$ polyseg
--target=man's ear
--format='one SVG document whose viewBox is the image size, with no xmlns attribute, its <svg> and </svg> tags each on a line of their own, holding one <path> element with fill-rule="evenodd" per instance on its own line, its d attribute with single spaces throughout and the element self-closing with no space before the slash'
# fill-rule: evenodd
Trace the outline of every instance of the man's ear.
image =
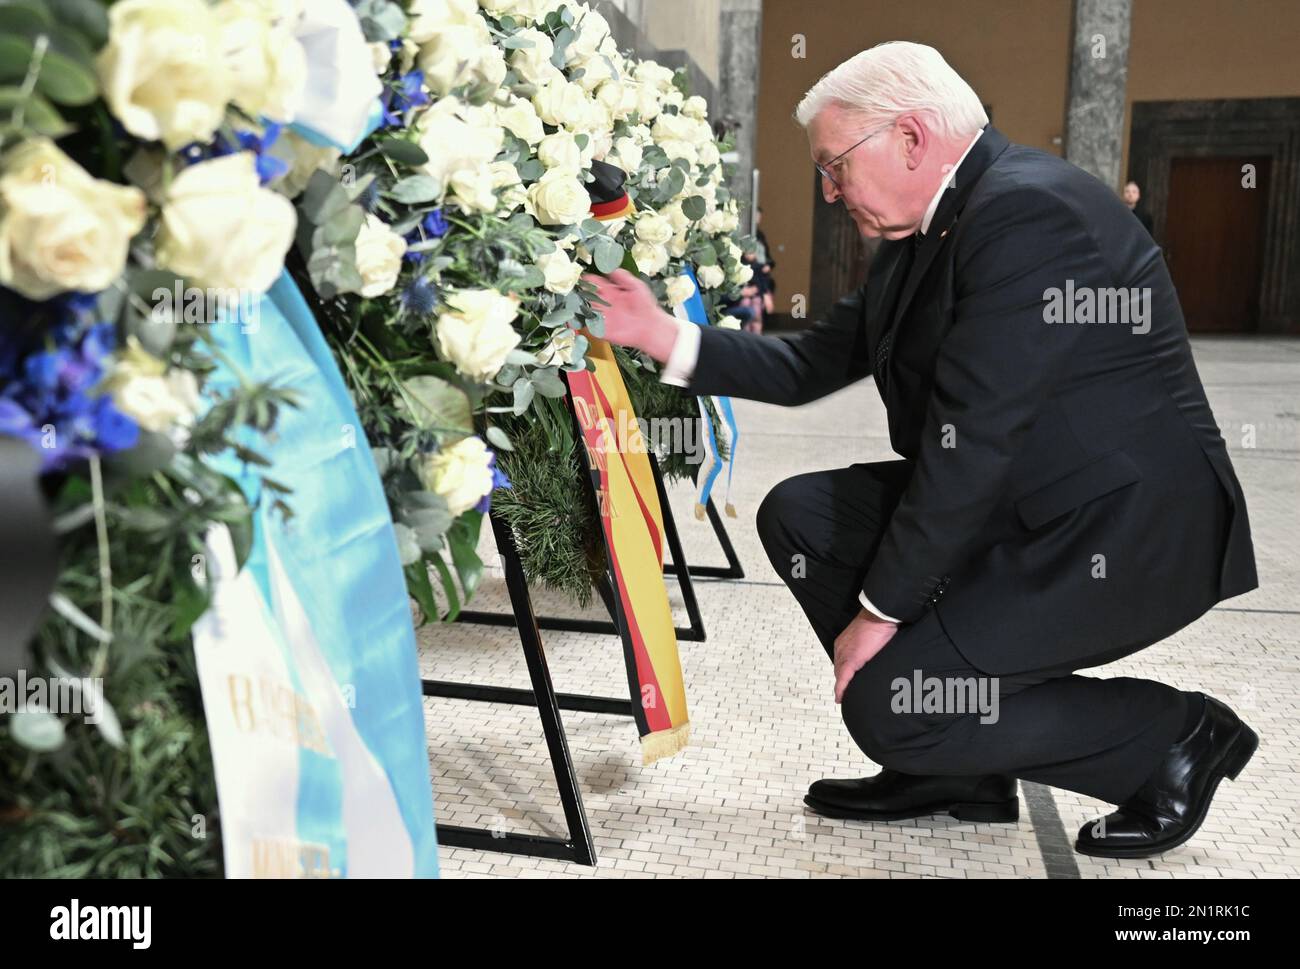
<svg viewBox="0 0 1300 969">
<path fill-rule="evenodd" d="M 917 116 L 910 113 L 899 118 L 896 122 L 903 135 L 903 148 L 908 169 L 913 172 L 922 164 L 930 144 L 930 134 L 923 121 Z"/>
</svg>

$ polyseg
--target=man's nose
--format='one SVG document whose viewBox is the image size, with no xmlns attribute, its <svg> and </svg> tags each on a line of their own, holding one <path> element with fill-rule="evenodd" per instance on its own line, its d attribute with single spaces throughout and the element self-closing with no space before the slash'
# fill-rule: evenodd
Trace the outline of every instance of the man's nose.
<svg viewBox="0 0 1300 969">
<path fill-rule="evenodd" d="M 823 195 L 825 200 L 828 204 L 832 204 L 840 198 L 840 194 L 836 185 L 828 176 L 822 174 L 821 179 Z"/>
</svg>

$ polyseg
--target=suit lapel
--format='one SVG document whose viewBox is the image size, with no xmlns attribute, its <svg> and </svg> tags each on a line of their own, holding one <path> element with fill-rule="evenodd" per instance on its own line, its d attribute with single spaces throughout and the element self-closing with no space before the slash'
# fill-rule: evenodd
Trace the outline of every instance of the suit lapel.
<svg viewBox="0 0 1300 969">
<path fill-rule="evenodd" d="M 955 173 L 951 183 L 942 196 L 920 249 L 917 253 L 891 317 L 890 329 L 896 326 L 910 305 L 926 272 L 945 242 L 946 238 L 977 182 L 1009 144 L 1008 139 L 989 124 Z"/>
</svg>

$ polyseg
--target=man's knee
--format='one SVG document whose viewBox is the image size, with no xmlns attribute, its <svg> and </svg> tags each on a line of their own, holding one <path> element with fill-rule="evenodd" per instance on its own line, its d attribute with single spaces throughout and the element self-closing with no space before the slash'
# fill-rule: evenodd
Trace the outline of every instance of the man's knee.
<svg viewBox="0 0 1300 969">
<path fill-rule="evenodd" d="M 780 482 L 772 488 L 762 500 L 756 512 L 756 527 L 761 541 L 770 556 L 788 554 L 799 541 L 794 527 L 801 508 L 806 510 L 808 493 L 806 475 L 797 475 Z"/>
<path fill-rule="evenodd" d="M 924 751 L 930 746 L 934 734 L 941 726 L 920 711 L 911 711 L 910 706 L 894 703 L 899 690 L 911 690 L 911 684 L 904 675 L 881 663 L 873 669 L 873 663 L 883 657 L 879 655 L 857 672 L 847 688 L 841 704 L 841 715 L 854 742 L 874 761 L 884 767 L 907 772 L 917 772 L 923 765 Z"/>
</svg>

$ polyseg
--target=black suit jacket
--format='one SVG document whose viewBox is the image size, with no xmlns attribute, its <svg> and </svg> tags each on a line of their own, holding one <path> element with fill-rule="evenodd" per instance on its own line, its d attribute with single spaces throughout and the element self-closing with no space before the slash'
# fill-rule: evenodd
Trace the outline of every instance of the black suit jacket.
<svg viewBox="0 0 1300 969">
<path fill-rule="evenodd" d="M 886 405 L 892 446 L 912 464 L 911 476 L 864 578 L 863 590 L 878 608 L 909 623 L 933 607 L 954 643 L 975 667 L 994 675 L 1065 665 L 1077 668 L 1113 659 L 1166 637 L 1222 600 L 1257 587 L 1245 501 L 1193 362 L 1183 316 L 1160 249 L 1115 194 L 1090 175 L 1050 154 L 1012 143 L 989 125 L 954 175 L 904 280 L 895 271 L 911 239 L 881 243 L 864 285 L 804 332 L 768 336 L 712 327 L 702 329 L 700 354 L 687 392 L 736 396 L 784 405 L 802 405 L 872 374 Z M 1053 289 L 1065 296 L 1094 292 L 1114 321 L 1130 303 L 1117 295 L 1133 291 L 1149 301 L 1145 327 L 1113 322 L 1048 322 Z"/>
</svg>

